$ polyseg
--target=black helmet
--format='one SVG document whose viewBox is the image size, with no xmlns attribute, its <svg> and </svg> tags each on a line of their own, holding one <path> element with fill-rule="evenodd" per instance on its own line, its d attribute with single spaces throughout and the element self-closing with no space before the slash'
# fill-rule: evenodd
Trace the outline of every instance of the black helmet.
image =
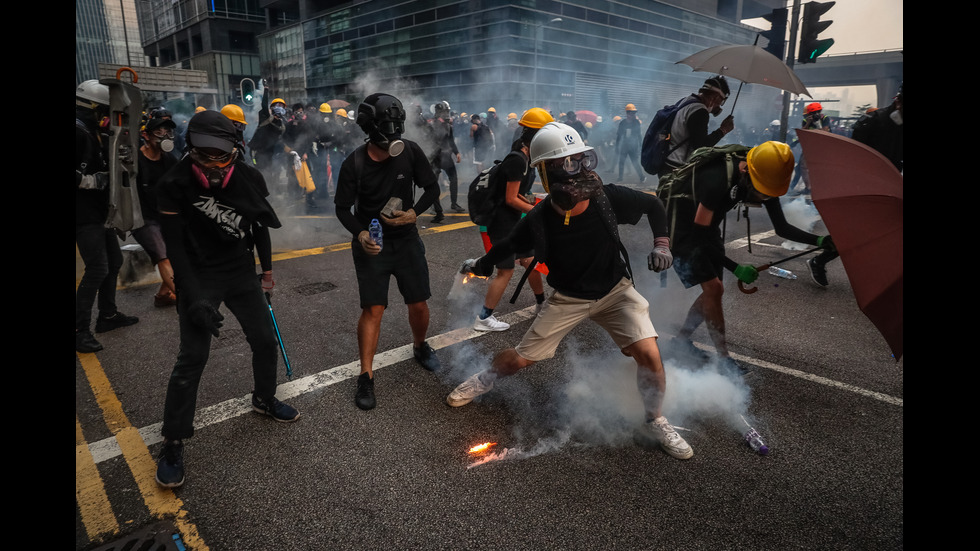
<svg viewBox="0 0 980 551">
<path fill-rule="evenodd" d="M 393 156 L 400 154 L 404 146 L 400 139 L 405 130 L 406 113 L 400 101 L 392 95 L 381 93 L 376 93 L 365 98 L 363 102 L 358 105 L 356 123 L 369 136 L 369 141 L 387 151 Z"/>
</svg>

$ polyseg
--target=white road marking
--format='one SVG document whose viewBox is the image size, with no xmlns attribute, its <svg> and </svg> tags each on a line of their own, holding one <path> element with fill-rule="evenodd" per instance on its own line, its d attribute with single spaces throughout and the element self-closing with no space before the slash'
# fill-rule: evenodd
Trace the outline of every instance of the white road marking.
<svg viewBox="0 0 980 551">
<path fill-rule="evenodd" d="M 360 373 L 359 361 L 355 361 L 278 385 L 277 398 L 285 400 L 357 377 Z M 891 404 L 903 407 L 902 399 L 858 387 L 764 361 L 732 353 L 736 360 L 820 384 L 852 392 Z M 196 413 L 194 426 L 197 430 L 252 412 L 250 394 L 200 409 Z M 489 334 L 466 327 L 430 337 L 427 342 L 436 350 Z M 378 370 L 413 358 L 412 344 L 407 344 L 375 355 L 373 370 Z M 89 449 L 96 464 L 118 456 L 121 452 L 115 436 L 89 444 Z M 162 441 L 161 431 L 162 423 L 156 423 L 139 429 L 139 433 L 148 447 Z M 512 324 L 531 319 L 535 316 L 535 306 L 529 307 L 500 316 L 499 320 Z M 700 348 L 711 351 L 707 345 L 695 343 Z"/>
</svg>

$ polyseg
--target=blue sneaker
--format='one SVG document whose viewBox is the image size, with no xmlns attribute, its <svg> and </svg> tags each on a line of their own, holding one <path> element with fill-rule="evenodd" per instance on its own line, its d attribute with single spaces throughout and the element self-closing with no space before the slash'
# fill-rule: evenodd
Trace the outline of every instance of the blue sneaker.
<svg viewBox="0 0 980 551">
<path fill-rule="evenodd" d="M 158 468 L 155 477 L 156 482 L 160 485 L 167 488 L 175 488 L 181 486 L 184 482 L 183 445 L 179 439 L 174 441 L 165 441 L 159 455 Z"/>
<path fill-rule="evenodd" d="M 285 423 L 294 422 L 300 417 L 300 413 L 293 407 L 278 400 L 274 396 L 267 400 L 259 398 L 253 394 L 252 399 L 253 411 L 273 417 L 276 421 Z"/>
</svg>

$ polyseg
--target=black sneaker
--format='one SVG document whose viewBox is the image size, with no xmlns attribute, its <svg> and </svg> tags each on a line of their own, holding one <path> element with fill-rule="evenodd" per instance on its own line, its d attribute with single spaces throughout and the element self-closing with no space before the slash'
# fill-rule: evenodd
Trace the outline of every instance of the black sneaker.
<svg viewBox="0 0 980 551">
<path fill-rule="evenodd" d="M 435 216 L 432 220 L 432 223 L 440 223 L 444 221 L 445 217 L 444 212 L 437 212 Z"/>
<path fill-rule="evenodd" d="M 97 333 L 101 333 L 122 327 L 129 326 L 135 324 L 139 321 L 138 317 L 132 316 L 128 316 L 118 311 L 111 316 L 103 317 L 101 314 L 96 321 L 95 332 Z"/>
<path fill-rule="evenodd" d="M 253 394 L 252 399 L 253 411 L 273 417 L 276 421 L 286 423 L 295 421 L 300 417 L 300 413 L 293 407 L 278 400 L 274 396 L 267 400 L 258 397 Z"/>
<path fill-rule="evenodd" d="M 827 279 L 825 267 L 823 263 L 818 262 L 816 258 L 812 258 L 806 262 L 809 269 L 812 280 L 817 284 L 823 287 L 827 287 L 829 283 Z"/>
<path fill-rule="evenodd" d="M 426 341 L 420 346 L 414 348 L 414 356 L 421 366 L 427 370 L 435 372 L 441 370 L 441 364 L 433 349 L 431 347 Z"/>
<path fill-rule="evenodd" d="M 463 213 L 467 211 L 463 207 L 458 204 L 455 203 L 451 205 L 452 210 L 458 213 Z"/>
<path fill-rule="evenodd" d="M 163 487 L 172 488 L 181 486 L 184 482 L 183 445 L 181 440 L 174 441 L 165 441 L 159 455 L 158 467 L 155 478 L 157 483 Z"/>
<path fill-rule="evenodd" d="M 84 330 L 82 331 L 76 331 L 76 351 L 83 353 L 93 353 L 103 349 L 103 345 L 97 341 L 89 330 Z"/>
<path fill-rule="evenodd" d="M 721 372 L 724 374 L 730 374 L 736 377 L 744 377 L 748 375 L 752 372 L 750 368 L 744 364 L 735 360 L 728 356 L 720 358 L 721 364 Z"/>
<path fill-rule="evenodd" d="M 357 389 L 355 395 L 355 403 L 357 407 L 363 410 L 368 410 L 373 409 L 376 405 L 376 400 L 374 392 L 374 381 L 368 373 L 362 373 L 357 380 Z"/>
</svg>

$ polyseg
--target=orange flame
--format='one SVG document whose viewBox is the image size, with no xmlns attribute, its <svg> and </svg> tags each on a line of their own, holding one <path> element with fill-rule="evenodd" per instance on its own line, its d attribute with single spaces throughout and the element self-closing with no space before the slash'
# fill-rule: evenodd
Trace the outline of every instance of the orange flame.
<svg viewBox="0 0 980 551">
<path fill-rule="evenodd" d="M 481 453 L 487 451 L 491 447 L 496 445 L 498 443 L 486 442 L 487 443 L 480 444 L 469 449 L 468 453 L 472 454 L 476 454 Z"/>
<path fill-rule="evenodd" d="M 467 283 L 471 280 L 475 278 L 484 279 L 484 280 L 489 279 L 488 277 L 484 276 L 480 276 L 473 274 L 464 274 L 462 279 L 462 283 L 465 284 Z"/>
</svg>

